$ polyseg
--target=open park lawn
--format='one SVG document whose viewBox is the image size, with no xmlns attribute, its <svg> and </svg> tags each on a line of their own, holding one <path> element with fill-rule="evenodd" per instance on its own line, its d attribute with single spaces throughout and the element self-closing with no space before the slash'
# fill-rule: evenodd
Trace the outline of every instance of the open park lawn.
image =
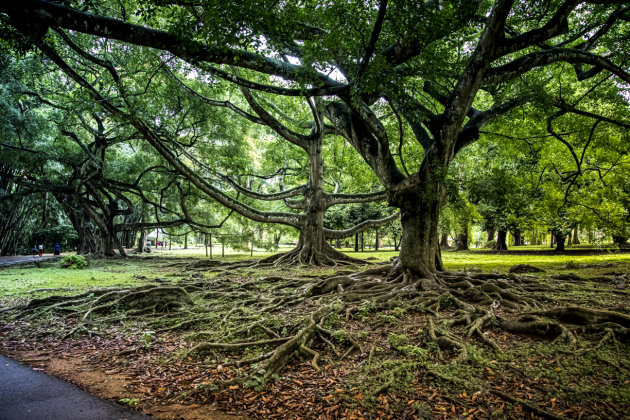
<svg viewBox="0 0 630 420">
<path fill-rule="evenodd" d="M 442 252 L 447 272 L 440 277 L 449 287 L 439 290 L 419 290 L 400 281 L 384 282 L 378 268 L 388 262 L 393 252 L 350 254 L 371 260 L 370 265 L 316 268 L 294 268 L 253 265 L 252 260 L 211 260 L 201 257 L 156 256 L 93 260 L 82 270 L 64 270 L 54 261 L 3 268 L 0 272 L 0 352 L 80 385 L 93 393 L 166 419 L 291 418 L 630 418 L 630 253 L 584 250 L 559 256 L 540 248 L 523 252 Z M 507 273 L 516 264 L 527 264 L 545 271 Z"/>
</svg>

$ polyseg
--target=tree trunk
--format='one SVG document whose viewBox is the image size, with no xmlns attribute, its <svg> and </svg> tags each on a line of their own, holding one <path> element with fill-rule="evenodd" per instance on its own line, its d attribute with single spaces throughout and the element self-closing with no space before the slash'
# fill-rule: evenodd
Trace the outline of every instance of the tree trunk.
<svg viewBox="0 0 630 420">
<path fill-rule="evenodd" d="M 508 249 L 506 241 L 507 235 L 507 230 L 505 229 L 499 229 L 498 232 L 497 236 L 496 243 L 493 249 L 498 250 L 506 250 Z"/>
<path fill-rule="evenodd" d="M 627 245 L 628 238 L 624 236 L 618 235 L 614 235 L 612 236 L 613 242 L 613 244 L 620 245 Z"/>
<path fill-rule="evenodd" d="M 457 234 L 456 245 L 456 251 L 462 251 L 469 250 L 468 241 L 469 240 L 467 231 L 466 233 L 462 233 Z"/>
<path fill-rule="evenodd" d="M 325 194 L 323 189 L 324 181 L 323 172 L 324 168 L 321 150 L 321 137 L 309 141 L 306 149 L 309 159 L 309 179 L 304 195 L 304 214 L 300 228 L 300 233 L 298 243 L 295 249 L 285 254 L 275 255 L 261 261 L 277 264 L 283 263 L 294 264 L 321 265 L 333 265 L 340 261 L 348 261 L 353 260 L 344 254 L 334 249 L 328 242 L 324 234 L 324 217 L 326 209 Z"/>
<path fill-rule="evenodd" d="M 188 249 L 188 233 L 185 233 L 184 237 L 185 241 L 184 245 L 184 249 Z"/>
<path fill-rule="evenodd" d="M 446 233 L 442 233 L 440 241 L 440 247 L 447 248 L 449 247 L 448 238 L 448 234 Z"/>
<path fill-rule="evenodd" d="M 495 234 L 496 232 L 494 227 L 487 229 L 487 240 L 488 242 L 494 240 L 495 240 Z"/>
<path fill-rule="evenodd" d="M 394 238 L 394 247 L 396 252 L 400 251 L 399 250 L 399 240 L 398 236 L 395 235 Z"/>
<path fill-rule="evenodd" d="M 419 198 L 414 205 L 413 200 L 409 200 L 405 203 L 405 207 L 401 209 L 401 222 L 403 230 L 400 247 L 399 261 L 403 270 L 411 275 L 429 279 L 433 278 L 432 274 L 443 270 L 443 267 L 439 250 L 438 223 L 441 204 L 438 200 Z M 425 284 L 426 289 L 438 285 Z"/>
<path fill-rule="evenodd" d="M 46 228 L 48 224 L 48 211 L 49 213 L 48 206 L 48 192 L 43 193 L 43 207 L 42 212 L 41 227 Z"/>
<path fill-rule="evenodd" d="M 95 253 L 97 249 L 97 247 L 93 224 L 85 213 L 84 209 L 80 207 L 71 207 L 69 203 L 58 197 L 56 197 L 58 201 L 64 209 L 74 228 L 78 235 L 77 254 L 84 255 Z"/>
<path fill-rule="evenodd" d="M 523 245 L 522 234 L 521 230 L 519 229 L 514 229 L 512 233 L 514 238 L 514 246 L 519 246 Z"/>
<path fill-rule="evenodd" d="M 575 245 L 579 245 L 580 243 L 579 237 L 578 234 L 578 227 L 576 226 L 573 230 L 573 237 L 572 244 Z"/>
<path fill-rule="evenodd" d="M 555 232 L 554 236 L 556 241 L 556 246 L 555 250 L 556 252 L 560 252 L 565 250 L 565 246 L 566 234 L 563 232 Z"/>
<path fill-rule="evenodd" d="M 355 240 L 354 251 L 357 252 L 359 251 L 359 233 L 355 233 Z"/>
<path fill-rule="evenodd" d="M 550 235 L 550 248 L 553 248 L 555 244 L 555 236 L 553 232 Z"/>
<path fill-rule="evenodd" d="M 378 251 L 379 249 L 380 243 L 379 230 L 377 229 L 375 229 L 375 251 Z"/>
<path fill-rule="evenodd" d="M 213 257 L 212 242 L 212 233 L 210 233 L 208 234 L 209 244 L 209 257 L 212 261 Z"/>
<path fill-rule="evenodd" d="M 138 243 L 137 250 L 139 253 L 143 253 L 146 247 L 147 233 L 146 229 L 142 229 L 140 235 L 139 241 Z"/>
</svg>

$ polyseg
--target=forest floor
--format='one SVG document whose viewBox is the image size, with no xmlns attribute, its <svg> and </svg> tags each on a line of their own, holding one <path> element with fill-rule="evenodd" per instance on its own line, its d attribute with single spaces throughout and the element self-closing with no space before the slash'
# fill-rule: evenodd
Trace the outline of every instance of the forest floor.
<svg viewBox="0 0 630 420">
<path fill-rule="evenodd" d="M 630 310 L 630 253 L 584 252 L 591 255 L 550 255 L 533 251 L 531 255 L 444 252 L 443 257 L 451 274 L 503 285 L 513 281 L 524 286 L 515 290 L 529 305 L 491 305 L 492 316 L 500 320 L 515 316 L 540 318 L 556 307 L 592 308 L 600 314 L 616 314 L 600 330 L 588 328 L 573 319 L 563 334 L 549 328 L 541 333 L 518 333 L 489 325 L 482 334 L 468 334 L 458 321 L 462 314 L 458 298 L 441 295 L 437 308 L 402 294 L 384 304 L 370 294 L 321 291 L 328 280 L 378 266 L 394 253 L 363 253 L 372 260 L 369 266 L 309 268 L 259 267 L 244 262 L 224 262 L 196 257 L 151 256 L 91 261 L 87 270 L 63 270 L 51 261 L 0 268 L 0 352 L 77 384 L 96 395 L 125 404 L 163 419 L 295 418 L 630 418 L 630 344 L 626 324 Z M 509 267 L 525 262 L 545 271 L 525 274 L 508 274 Z M 151 296 L 149 306 L 139 304 L 159 290 L 160 297 Z M 308 335 L 296 348 L 286 346 Z M 456 343 L 445 349 L 444 340 Z"/>
</svg>

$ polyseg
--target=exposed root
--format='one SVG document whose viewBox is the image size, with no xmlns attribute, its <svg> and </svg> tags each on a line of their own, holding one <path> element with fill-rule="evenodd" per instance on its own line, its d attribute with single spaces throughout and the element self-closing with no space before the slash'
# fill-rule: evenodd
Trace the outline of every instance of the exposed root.
<svg viewBox="0 0 630 420">
<path fill-rule="evenodd" d="M 339 361 L 356 352 L 364 353 L 363 343 L 351 334 L 345 334 L 343 341 L 327 326 L 329 322 L 363 318 L 376 312 L 403 308 L 421 313 L 421 322 L 426 321 L 420 345 L 435 348 L 440 359 L 453 363 L 467 362 L 472 345 L 482 345 L 501 353 L 501 348 L 492 338 L 491 330 L 536 336 L 578 344 L 596 336 L 600 340 L 588 350 L 597 350 L 610 341 L 630 336 L 630 316 L 621 312 L 575 306 L 552 308 L 544 307 L 544 295 L 549 289 L 534 276 L 494 273 L 474 273 L 447 271 L 429 275 L 416 274 L 404 270 L 396 263 L 371 267 L 361 272 L 339 271 L 330 276 L 302 275 L 298 278 L 275 275 L 266 277 L 250 276 L 251 269 L 232 277 L 220 276 L 211 279 L 192 273 L 176 286 L 146 286 L 133 289 L 103 289 L 71 297 L 57 296 L 33 300 L 26 305 L 13 309 L 17 316 L 36 316 L 47 313 L 64 319 L 64 338 L 80 334 L 94 335 L 87 323 L 133 320 L 144 324 L 142 330 L 154 331 L 158 334 L 178 330 L 190 331 L 184 338 L 195 342 L 187 356 L 208 357 L 222 352 L 247 353 L 241 360 L 219 358 L 216 365 L 246 368 L 226 376 L 230 380 L 219 384 L 268 384 L 297 353 L 307 357 L 314 369 L 320 370 L 322 349 L 328 348 Z M 304 258 L 301 247 L 290 252 L 263 260 L 261 264 L 293 263 L 334 265 L 339 263 L 329 255 Z M 372 363 L 375 348 L 371 346 L 367 364 Z M 196 303 L 194 310 L 182 311 L 183 306 L 191 304 Z M 133 353 L 142 347 L 135 344 L 128 350 Z M 207 267 L 222 268 L 226 265 L 210 263 Z M 233 267 L 252 266 L 247 263 Z M 526 408 L 535 413 L 536 407 Z M 382 393 L 391 385 L 385 384 Z"/>
<path fill-rule="evenodd" d="M 336 250 L 325 242 L 321 250 L 315 248 L 311 246 L 305 246 L 301 244 L 289 252 L 276 254 L 263 259 L 258 262 L 257 266 L 272 266 L 276 267 L 285 265 L 288 266 L 305 265 L 316 266 L 340 266 L 356 264 L 364 265 L 369 263 L 366 261 L 348 256 Z"/>
</svg>

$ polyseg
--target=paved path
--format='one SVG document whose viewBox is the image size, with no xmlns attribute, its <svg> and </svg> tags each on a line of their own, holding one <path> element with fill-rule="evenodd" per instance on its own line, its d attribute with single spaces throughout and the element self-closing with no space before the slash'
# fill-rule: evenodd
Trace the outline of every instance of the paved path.
<svg viewBox="0 0 630 420">
<path fill-rule="evenodd" d="M 115 403 L 101 400 L 73 385 L 56 378 L 34 370 L 13 360 L 0 355 L 0 419 L 5 420 L 105 420 L 149 420 L 151 417 L 138 412 L 131 411 Z"/>
<path fill-rule="evenodd" d="M 7 266 L 15 264 L 31 262 L 42 261 L 51 259 L 56 257 L 51 254 L 49 255 L 44 254 L 44 257 L 34 256 L 23 256 L 25 255 L 17 256 L 4 256 L 0 257 L 0 266 Z"/>
</svg>

